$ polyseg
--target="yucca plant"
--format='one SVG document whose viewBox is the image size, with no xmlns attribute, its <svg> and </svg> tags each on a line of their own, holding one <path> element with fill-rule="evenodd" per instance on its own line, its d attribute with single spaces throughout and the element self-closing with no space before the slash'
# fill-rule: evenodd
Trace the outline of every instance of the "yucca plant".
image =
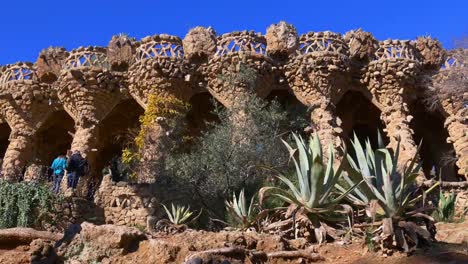
<svg viewBox="0 0 468 264">
<path fill-rule="evenodd" d="M 283 174 L 277 171 L 275 176 L 288 188 L 286 189 L 278 187 L 264 187 L 259 190 L 259 197 L 260 203 L 266 197 L 273 196 L 278 198 L 288 205 L 288 211 L 304 212 L 314 229 L 316 239 L 320 242 L 323 237 L 327 234 L 322 227 L 322 223 L 332 219 L 332 215 L 340 209 L 338 205 L 343 198 L 357 186 L 359 182 L 340 195 L 334 195 L 335 186 L 342 174 L 342 161 L 337 168 L 334 168 L 335 156 L 333 149 L 329 145 L 327 159 L 323 158 L 322 146 L 317 135 L 315 135 L 309 140 L 308 144 L 299 136 L 293 133 L 293 138 L 298 149 L 295 149 L 286 142 L 283 141 L 289 152 L 292 160 L 295 166 L 295 172 L 297 179 L 297 184 L 295 184 Z M 306 219 L 302 216 L 301 219 Z"/>
<path fill-rule="evenodd" d="M 373 150 L 369 140 L 366 140 L 364 149 L 356 135 L 355 134 L 352 143 L 355 153 L 355 159 L 347 154 L 347 159 L 349 164 L 347 171 L 343 178 L 348 185 L 353 185 L 357 182 L 364 180 L 366 183 L 361 185 L 346 195 L 356 206 L 365 206 L 368 214 L 373 220 L 382 220 L 382 225 L 376 233 L 380 235 L 373 238 L 389 246 L 395 237 L 398 246 L 408 252 L 409 248 L 407 234 L 410 234 L 410 239 L 414 246 L 418 245 L 419 237 L 430 238 L 430 234 L 425 230 L 419 227 L 412 221 L 419 217 L 428 223 L 434 220 L 423 212 L 431 209 L 427 207 L 415 208 L 417 203 L 439 184 L 436 184 L 421 194 L 417 195 L 416 178 L 420 170 L 420 165 L 416 163 L 417 157 L 416 153 L 407 166 L 401 170 L 399 169 L 398 162 L 400 151 L 400 139 L 393 154 L 384 146 L 379 134 L 379 145 L 377 149 Z M 346 194 L 345 189 L 341 186 L 336 187 Z M 428 230 L 433 229 L 428 226 Z"/>
<path fill-rule="evenodd" d="M 246 200 L 244 190 L 242 189 L 237 198 L 234 192 L 232 199 L 225 202 L 227 211 L 229 215 L 236 225 L 242 229 L 247 229 L 255 225 L 258 220 L 263 214 L 259 214 L 255 207 L 255 196 L 252 197 L 248 205 Z"/>
</svg>

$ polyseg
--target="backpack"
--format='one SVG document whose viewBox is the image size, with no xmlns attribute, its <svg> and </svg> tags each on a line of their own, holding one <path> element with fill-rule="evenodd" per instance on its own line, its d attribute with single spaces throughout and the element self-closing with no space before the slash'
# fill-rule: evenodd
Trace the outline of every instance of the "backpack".
<svg viewBox="0 0 468 264">
<path fill-rule="evenodd" d="M 82 176 L 85 175 L 87 175 L 89 172 L 89 166 L 88 162 L 85 158 L 81 158 L 78 162 L 76 171 L 77 171 L 78 174 Z"/>
</svg>

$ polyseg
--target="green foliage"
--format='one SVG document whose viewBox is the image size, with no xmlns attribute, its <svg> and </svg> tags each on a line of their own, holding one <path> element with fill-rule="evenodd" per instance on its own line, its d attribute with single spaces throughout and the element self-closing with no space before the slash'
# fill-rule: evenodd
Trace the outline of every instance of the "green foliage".
<svg viewBox="0 0 468 264">
<path fill-rule="evenodd" d="M 180 225 L 185 224 L 189 222 L 190 218 L 193 214 L 193 211 L 190 210 L 190 206 L 187 207 L 178 205 L 174 207 L 174 204 L 171 204 L 171 210 L 169 210 L 164 204 L 163 206 L 169 219 L 169 221 L 175 225 Z M 193 218 L 191 221 L 194 220 Z"/>
<path fill-rule="evenodd" d="M 248 205 L 245 196 L 244 190 L 241 190 L 237 199 L 235 192 L 231 201 L 226 201 L 226 207 L 230 217 L 235 223 L 237 227 L 245 230 L 254 225 L 257 220 L 259 216 L 254 207 L 255 196 L 252 197 Z"/>
<path fill-rule="evenodd" d="M 437 221 L 446 222 L 452 222 L 454 218 L 455 214 L 456 194 L 452 192 L 447 196 L 446 196 L 441 189 L 439 196 L 438 208 L 435 212 L 434 216 Z"/>
<path fill-rule="evenodd" d="M 245 104 L 236 106 L 228 110 L 215 110 L 219 118 L 219 123 L 215 124 L 199 138 L 190 151 L 172 155 L 165 161 L 171 179 L 179 181 L 183 185 L 193 189 L 194 199 L 218 218 L 224 218 L 224 201 L 229 198 L 232 193 L 245 189 L 246 194 L 252 194 L 261 186 L 268 175 L 259 165 L 264 165 L 279 168 L 287 167 L 287 155 L 278 148 L 280 137 L 287 129 L 287 115 L 276 101 L 269 104 L 253 95 L 239 100 L 245 100 Z M 242 113 L 241 122 L 239 122 L 239 113 Z"/>
<path fill-rule="evenodd" d="M 296 169 L 297 184 L 295 184 L 282 173 L 277 171 L 277 178 L 287 186 L 287 190 L 279 187 L 263 187 L 260 191 L 260 201 L 269 194 L 279 198 L 284 202 L 288 204 L 303 208 L 309 213 L 317 214 L 318 215 L 336 210 L 336 205 L 351 191 L 360 183 L 356 184 L 340 196 L 332 198 L 332 194 L 336 184 L 342 173 L 342 162 L 335 171 L 333 164 L 335 161 L 335 155 L 331 146 L 329 146 L 327 162 L 324 159 L 321 144 L 317 135 L 310 139 L 308 144 L 299 136 L 292 134 L 298 149 L 293 149 L 287 142 L 283 141 L 288 150 Z M 298 161 L 295 156 L 297 150 L 298 152 Z"/>
<path fill-rule="evenodd" d="M 23 227 L 35 227 L 41 223 L 41 221 L 46 221 L 50 214 L 54 209 L 54 205 L 55 195 L 51 192 L 49 188 L 43 185 L 36 183 L 23 182 L 19 183 L 12 183 L 2 180 L 0 183 L 0 228 Z"/>
</svg>

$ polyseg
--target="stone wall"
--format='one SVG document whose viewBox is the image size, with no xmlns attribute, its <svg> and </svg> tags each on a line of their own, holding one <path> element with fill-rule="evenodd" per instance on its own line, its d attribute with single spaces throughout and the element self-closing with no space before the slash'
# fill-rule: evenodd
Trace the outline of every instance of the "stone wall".
<svg viewBox="0 0 468 264">
<path fill-rule="evenodd" d="M 149 184 L 136 184 L 132 185 L 125 182 L 112 182 L 110 175 L 105 175 L 98 190 L 95 195 L 95 203 L 97 207 L 103 208 L 104 222 L 110 224 L 146 227 L 147 223 L 147 218 L 155 213 L 155 207 L 158 205 L 156 199 L 151 194 Z"/>
<path fill-rule="evenodd" d="M 380 110 L 390 148 L 394 148 L 401 137 L 402 154 L 400 158 L 403 165 L 416 151 L 414 132 L 410 126 L 414 117 L 407 105 L 416 100 L 422 100 L 416 95 L 425 93 L 433 83 L 439 82 L 452 70 L 466 70 L 468 64 L 459 59 L 448 67 L 446 61 L 447 54 L 438 41 L 427 37 L 414 40 L 394 40 L 378 41 L 369 33 L 361 30 L 351 31 L 344 35 L 332 32 L 309 32 L 299 36 L 295 27 L 282 21 L 269 27 L 266 35 L 251 31 L 237 31 L 218 36 L 212 28 L 197 27 L 191 30 L 184 39 L 164 34 L 146 37 L 139 41 L 125 35 L 114 36 L 107 47 L 80 47 L 69 52 L 62 48 L 49 48 L 42 51 L 35 63 L 23 62 L 0 67 L 0 122 L 10 127 L 9 145 L 3 158 L 2 176 L 11 180 L 17 180 L 26 166 L 36 162 L 47 166 L 51 159 L 42 157 L 46 152 L 36 150 L 48 146 L 38 145 L 38 137 L 50 124 L 57 112 L 66 112 L 74 122 L 74 129 L 64 125 L 63 135 L 50 140 L 63 140 L 68 149 L 79 149 L 87 155 L 93 169 L 93 175 L 97 175 L 106 161 L 95 161 L 110 140 L 102 140 L 113 127 L 102 127 L 103 120 L 124 100 L 133 100 L 145 109 L 149 95 L 173 96 L 187 102 L 196 94 L 208 92 L 226 107 L 230 107 L 239 102 L 243 95 L 255 93 L 261 97 L 266 97 L 275 90 L 286 89 L 311 109 L 310 121 L 312 129 L 321 136 L 325 144 L 340 145 L 339 137 L 343 136 L 342 122 L 336 112 L 336 106 L 347 91 L 359 91 Z M 468 159 L 466 139 L 468 134 L 465 110 L 456 111 L 450 108 L 459 97 L 442 102 L 449 137 L 447 141 L 454 144 L 459 174 L 468 177 Z M 248 71 L 251 80 L 238 78 L 242 71 Z M 126 215 L 117 217 L 121 221 L 139 217 Z M 65 153 L 65 148 L 59 152 Z"/>
</svg>

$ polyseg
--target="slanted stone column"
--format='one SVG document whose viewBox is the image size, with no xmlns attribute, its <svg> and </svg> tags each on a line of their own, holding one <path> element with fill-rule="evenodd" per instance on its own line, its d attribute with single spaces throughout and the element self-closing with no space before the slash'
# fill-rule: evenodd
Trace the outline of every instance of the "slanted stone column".
<svg viewBox="0 0 468 264">
<path fill-rule="evenodd" d="M 382 112 L 381 118 L 385 125 L 385 131 L 389 139 L 389 147 L 395 150 L 399 138 L 401 139 L 399 161 L 399 165 L 403 166 L 416 155 L 417 147 L 412 137 L 413 133 L 410 124 L 412 117 L 409 113 L 407 103 L 416 92 L 415 85 L 416 77 L 420 70 L 420 64 L 418 60 L 416 51 L 412 44 L 408 41 L 392 40 L 388 40 L 380 42 L 374 58 L 369 64 L 367 70 L 366 79 L 369 83 L 369 89 L 375 100 L 378 102 Z"/>
<path fill-rule="evenodd" d="M 171 107 L 170 100 L 177 100 L 181 102 L 188 102 L 193 93 L 189 82 L 192 69 L 184 60 L 184 51 L 182 45 L 182 41 L 179 37 L 162 34 L 143 38 L 139 46 L 136 50 L 135 62 L 130 66 L 127 80 L 129 87 L 130 94 L 144 109 L 148 110 L 151 96 L 155 100 L 164 104 L 169 103 L 164 107 Z M 158 117 L 150 126 L 142 128 L 148 130 L 145 134 L 145 144 L 144 149 L 140 151 L 142 155 L 140 161 L 143 164 L 152 166 L 143 166 L 138 173 L 140 182 L 153 182 L 156 177 L 161 174 L 164 167 L 164 158 L 169 148 L 168 144 L 170 141 L 168 137 L 170 127 L 165 117 Z"/>
<path fill-rule="evenodd" d="M 341 121 L 337 116 L 335 112 L 335 105 L 348 89 L 349 75 L 349 53 L 348 46 L 338 33 L 328 32 L 312 32 L 302 35 L 299 40 L 300 46 L 295 55 L 285 67 L 285 73 L 288 80 L 289 84 L 297 98 L 304 104 L 311 108 L 311 122 L 315 132 L 319 135 L 321 141 L 324 146 L 332 145 L 336 149 L 341 146 Z"/>
<path fill-rule="evenodd" d="M 106 49 L 99 47 L 89 47 L 85 48 L 79 48 L 71 52 L 65 63 L 64 67 L 58 80 L 54 86 L 56 88 L 58 97 L 63 104 L 64 108 L 75 121 L 75 133 L 71 147 L 71 151 L 78 150 L 87 156 L 91 169 L 91 176 L 95 176 L 99 173 L 95 167 L 96 151 L 99 147 L 98 129 L 99 123 L 118 103 L 121 99 L 120 94 L 120 89 L 121 75 L 115 74 L 109 70 L 109 66 L 106 55 Z M 81 184 L 85 183 L 84 179 Z"/>
<path fill-rule="evenodd" d="M 23 176 L 22 174 L 27 164 L 34 162 L 34 150 L 35 134 L 42 121 L 53 108 L 50 104 L 50 101 L 53 96 L 50 86 L 39 82 L 36 74 L 36 70 L 32 63 L 17 63 L 2 68 L 0 75 L 0 110 L 3 117 L 8 123 L 12 130 L 10 137 L 10 143 L 5 154 L 2 171 L 5 178 L 13 181 L 17 180 Z"/>
<path fill-rule="evenodd" d="M 468 181 L 468 108 L 465 104 L 468 99 L 468 92 L 466 88 L 468 84 L 468 68 L 466 60 L 468 57 L 468 49 L 452 51 L 443 65 L 438 74 L 434 76 L 433 80 L 436 93 L 441 103 L 446 120 L 445 125 L 449 134 L 448 143 L 452 143 L 454 147 L 457 159 L 456 164 L 458 167 L 458 174 L 464 176 Z"/>
</svg>

